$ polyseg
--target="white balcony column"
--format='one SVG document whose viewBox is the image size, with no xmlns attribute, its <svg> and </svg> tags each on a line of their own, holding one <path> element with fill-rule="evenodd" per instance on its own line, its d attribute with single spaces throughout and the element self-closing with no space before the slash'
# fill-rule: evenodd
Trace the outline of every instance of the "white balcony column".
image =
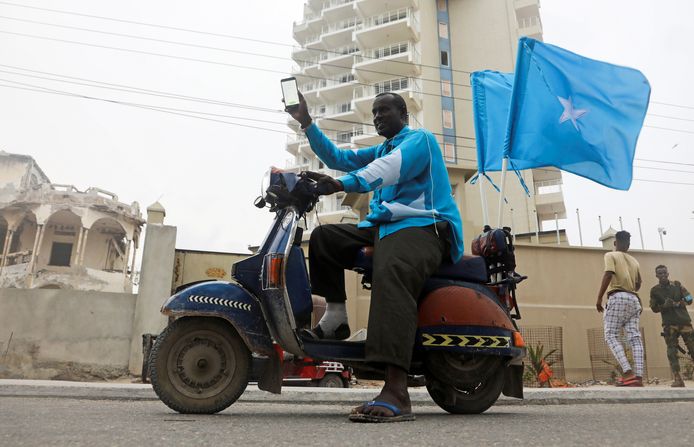
<svg viewBox="0 0 694 447">
<path fill-rule="evenodd" d="M 34 258 L 35 260 L 31 271 L 30 269 L 30 273 L 34 273 L 36 269 L 38 262 L 40 250 L 45 236 L 46 230 L 45 225 L 40 225 L 40 231 L 39 229 L 40 234 L 37 245 L 36 246 L 35 254 Z"/>
<path fill-rule="evenodd" d="M 125 254 L 123 258 L 123 274 L 125 280 L 127 277 L 128 265 L 129 257 L 131 246 L 132 241 L 128 239 L 126 239 L 127 244 Z"/>
<path fill-rule="evenodd" d="M 9 246 L 11 242 L 14 231 L 9 229 L 9 227 L 8 227 L 4 243 L 2 255 L 2 261 L 0 264 L 0 274 L 6 265 L 7 261 L 7 255 L 9 251 Z"/>
<path fill-rule="evenodd" d="M 84 227 L 80 227 L 79 233 L 78 236 L 77 244 L 75 252 L 75 263 L 73 264 L 77 264 L 81 254 L 82 246 L 84 231 Z"/>
<path fill-rule="evenodd" d="M 89 233 L 89 229 L 88 228 L 84 228 L 84 232 L 82 240 L 82 247 L 86 248 Z M 84 259 L 84 255 L 86 251 L 87 250 L 81 249 L 79 258 L 77 260 L 76 264 L 79 265 L 83 265 Z"/>
<path fill-rule="evenodd" d="M 132 258 L 130 264 L 131 278 L 131 282 L 135 271 L 136 256 L 137 248 L 137 244 L 133 242 Z"/>
<path fill-rule="evenodd" d="M 43 234 L 44 226 L 43 224 L 38 224 L 36 233 L 31 253 L 30 262 L 28 268 L 28 272 L 31 273 L 33 272 L 34 266 L 38 259 L 39 243 Z"/>
</svg>

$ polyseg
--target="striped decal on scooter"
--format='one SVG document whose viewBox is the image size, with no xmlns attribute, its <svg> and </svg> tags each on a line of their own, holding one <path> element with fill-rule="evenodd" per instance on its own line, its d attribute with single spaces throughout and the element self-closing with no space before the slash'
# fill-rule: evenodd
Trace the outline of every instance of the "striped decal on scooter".
<svg viewBox="0 0 694 447">
<path fill-rule="evenodd" d="M 211 304 L 229 307 L 230 308 L 243 310 L 247 311 L 251 311 L 251 305 L 246 303 L 213 297 L 196 295 L 192 295 L 188 297 L 188 301 L 198 303 Z"/>
<path fill-rule="evenodd" d="M 427 346 L 443 347 L 450 346 L 484 348 L 506 348 L 510 347 L 510 343 L 511 337 L 505 336 L 477 335 L 442 334 L 432 334 L 422 333 L 423 338 L 422 345 Z"/>
</svg>

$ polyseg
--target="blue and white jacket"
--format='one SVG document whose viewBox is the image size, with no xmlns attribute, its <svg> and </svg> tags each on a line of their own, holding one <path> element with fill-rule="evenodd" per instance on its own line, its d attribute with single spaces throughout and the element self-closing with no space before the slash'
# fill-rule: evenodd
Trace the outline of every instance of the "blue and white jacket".
<svg viewBox="0 0 694 447">
<path fill-rule="evenodd" d="M 412 130 L 407 125 L 395 136 L 376 146 L 358 149 L 341 149 L 328 139 L 314 123 L 306 128 L 306 135 L 314 152 L 329 168 L 349 173 L 337 179 L 344 185 L 345 192 L 374 193 L 370 205 L 370 211 L 365 220 L 357 224 L 361 228 L 379 226 L 379 237 L 382 238 L 404 228 L 430 225 L 438 221 L 448 221 L 450 232 L 452 262 L 457 262 L 463 254 L 462 223 L 459 211 L 452 195 L 448 174 L 440 148 L 433 134 L 423 129 Z"/>
</svg>

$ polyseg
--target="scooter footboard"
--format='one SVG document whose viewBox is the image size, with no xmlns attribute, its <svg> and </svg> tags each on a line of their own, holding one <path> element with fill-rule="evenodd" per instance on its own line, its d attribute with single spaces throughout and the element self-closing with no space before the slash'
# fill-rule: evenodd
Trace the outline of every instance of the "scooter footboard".
<svg viewBox="0 0 694 447">
<path fill-rule="evenodd" d="M 210 281 L 194 284 L 180 291 L 169 298 L 162 307 L 161 312 L 166 315 L 175 317 L 192 316 L 205 316 L 222 318 L 228 321 L 236 330 L 240 337 L 244 340 L 250 351 L 267 355 L 273 355 L 272 339 L 270 335 L 259 303 L 253 296 L 237 284 L 221 281 Z"/>
</svg>

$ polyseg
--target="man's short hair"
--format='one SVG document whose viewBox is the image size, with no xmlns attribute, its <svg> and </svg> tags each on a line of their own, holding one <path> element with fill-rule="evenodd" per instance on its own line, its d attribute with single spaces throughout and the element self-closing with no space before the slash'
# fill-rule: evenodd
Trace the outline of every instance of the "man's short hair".
<svg viewBox="0 0 694 447">
<path fill-rule="evenodd" d="M 615 237 L 617 241 L 626 242 L 630 241 L 630 237 L 631 237 L 630 233 L 624 230 L 620 230 L 622 231 L 618 231 L 615 235 Z"/>
<path fill-rule="evenodd" d="M 405 101 L 403 97 L 397 93 L 391 92 L 383 92 L 376 95 L 375 98 L 378 98 L 383 96 L 388 95 L 392 97 L 395 104 L 401 112 L 406 115 L 408 114 L 407 106 Z"/>
<path fill-rule="evenodd" d="M 656 273 L 658 269 L 667 269 L 667 266 L 660 264 L 662 265 L 659 265 L 655 267 L 655 268 Z"/>
</svg>

